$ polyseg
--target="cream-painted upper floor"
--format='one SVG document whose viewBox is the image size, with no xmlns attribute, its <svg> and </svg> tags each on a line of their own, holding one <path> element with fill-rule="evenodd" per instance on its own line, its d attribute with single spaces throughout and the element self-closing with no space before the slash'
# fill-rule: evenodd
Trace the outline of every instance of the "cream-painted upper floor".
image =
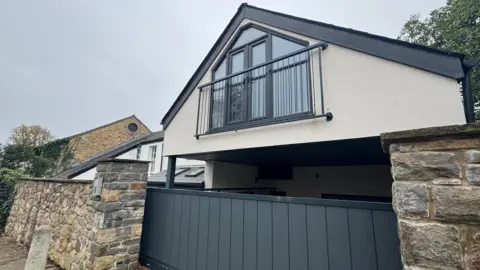
<svg viewBox="0 0 480 270">
<path fill-rule="evenodd" d="M 165 129 L 165 142 L 164 155 L 169 156 L 247 148 L 315 142 L 377 136 L 382 132 L 466 123 L 459 87 L 456 80 L 419 69 L 336 45 L 330 43 L 325 50 L 314 49 L 309 52 L 310 65 L 309 69 L 311 85 L 310 90 L 313 105 L 311 109 L 314 116 L 326 112 L 331 112 L 334 117 L 332 121 L 328 121 L 324 118 L 308 118 L 302 120 L 204 135 L 197 138 L 197 117 L 200 91 L 197 87 L 211 81 L 213 69 L 223 53 L 220 53 L 213 65 L 207 71 L 195 89 Z M 318 44 L 322 41 L 249 20 L 244 19 L 237 30 L 248 24 L 254 24 L 306 42 L 310 45 Z M 321 89 L 323 89 L 323 109 L 322 102 Z M 229 46 L 231 39 L 223 50 Z"/>
</svg>

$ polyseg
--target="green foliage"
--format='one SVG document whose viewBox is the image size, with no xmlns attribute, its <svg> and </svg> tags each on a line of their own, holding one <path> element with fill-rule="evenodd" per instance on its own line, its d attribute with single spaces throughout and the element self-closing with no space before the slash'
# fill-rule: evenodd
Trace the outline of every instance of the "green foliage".
<svg viewBox="0 0 480 270">
<path fill-rule="evenodd" d="M 402 40 L 432 47 L 439 49 L 458 52 L 465 54 L 467 59 L 480 59 L 480 0 L 448 0 L 445 6 L 432 11 L 429 16 L 422 20 L 419 14 L 413 14 L 405 24 L 398 38 Z M 480 68 L 477 68 L 472 71 L 472 89 L 475 107 L 477 108 L 477 119 L 480 119 L 480 82 Z"/>
<path fill-rule="evenodd" d="M 40 177 L 51 176 L 61 171 L 69 165 L 73 159 L 73 148 L 72 150 L 69 138 L 50 141 L 52 137 L 48 131 L 36 126 L 21 126 L 14 129 L 9 141 L 3 148 L 0 160 L 0 167 L 12 169 L 23 169 L 28 176 Z"/>
<path fill-rule="evenodd" d="M 0 168 L 0 233 L 3 232 L 10 210 L 14 200 L 15 194 L 15 186 L 16 180 L 20 178 L 23 174 L 21 170 L 13 170 L 5 168 Z"/>
</svg>

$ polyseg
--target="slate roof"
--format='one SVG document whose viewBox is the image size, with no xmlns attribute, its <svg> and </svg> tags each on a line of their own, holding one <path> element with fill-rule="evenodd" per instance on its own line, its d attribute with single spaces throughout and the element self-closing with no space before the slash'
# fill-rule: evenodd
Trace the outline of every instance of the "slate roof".
<svg viewBox="0 0 480 270">
<path fill-rule="evenodd" d="M 238 9 L 236 13 L 208 53 L 173 104 L 162 119 L 162 123 L 165 129 L 193 91 L 228 41 L 243 19 L 247 19 L 273 26 L 295 33 L 371 55 L 437 74 L 454 79 L 459 80 L 465 76 L 462 64 L 465 55 L 458 53 L 445 51 L 364 32 L 311 20 L 260 8 L 243 3 Z"/>
<path fill-rule="evenodd" d="M 155 142 L 159 141 L 163 141 L 164 131 L 156 131 L 139 137 L 126 142 L 97 155 L 90 158 L 82 162 L 77 164 L 73 164 L 72 167 L 66 170 L 55 176 L 59 178 L 72 178 L 78 175 L 95 167 L 99 161 L 110 158 L 118 156 L 131 150 L 141 145 Z"/>
<path fill-rule="evenodd" d="M 204 165 L 191 165 L 187 166 L 176 166 L 176 172 L 175 179 L 175 183 L 181 184 L 186 183 L 196 184 L 200 184 L 204 182 L 205 170 Z M 148 177 L 148 182 L 166 182 L 166 170 L 153 174 Z"/>
</svg>

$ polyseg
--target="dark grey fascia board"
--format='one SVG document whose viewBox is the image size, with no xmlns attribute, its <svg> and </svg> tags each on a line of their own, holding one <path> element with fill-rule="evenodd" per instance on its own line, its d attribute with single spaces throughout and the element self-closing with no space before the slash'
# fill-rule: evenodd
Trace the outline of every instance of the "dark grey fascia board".
<svg viewBox="0 0 480 270">
<path fill-rule="evenodd" d="M 459 79 L 464 77 L 461 60 L 465 57 L 463 54 L 443 51 L 419 45 L 375 35 L 359 31 L 313 21 L 284 14 L 249 6 L 247 6 L 245 14 L 245 18 L 263 23 L 302 35 L 311 37 L 326 42 L 381 58 L 424 70 L 433 73 L 455 79 Z"/>
<path fill-rule="evenodd" d="M 243 19 L 248 19 L 285 30 L 364 53 L 450 78 L 459 80 L 465 77 L 462 65 L 462 61 L 465 56 L 459 53 L 444 51 L 406 42 L 375 35 L 355 30 L 318 22 L 255 7 L 243 3 L 215 43 L 173 104 L 162 119 L 164 131 L 175 115 L 183 105 L 219 54 Z"/>
</svg>

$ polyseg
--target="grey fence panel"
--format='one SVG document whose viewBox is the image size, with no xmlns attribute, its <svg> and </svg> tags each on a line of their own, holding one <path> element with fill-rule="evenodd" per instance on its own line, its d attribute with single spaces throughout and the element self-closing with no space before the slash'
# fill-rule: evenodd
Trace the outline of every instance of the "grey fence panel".
<svg viewBox="0 0 480 270">
<path fill-rule="evenodd" d="M 269 270 L 273 270 L 272 243 L 273 245 L 272 228 L 272 203 L 270 202 L 258 201 L 258 254 L 257 269 Z"/>
<path fill-rule="evenodd" d="M 396 269 L 403 269 L 401 262 L 400 256 L 399 245 L 399 241 L 398 237 L 392 237 L 392 235 L 397 236 L 397 221 L 396 217 L 393 212 L 385 211 L 372 211 L 372 216 L 373 220 L 376 248 L 378 268 L 379 270 Z"/>
<path fill-rule="evenodd" d="M 359 269 L 402 269 L 397 232 L 397 220 L 390 204 L 319 199 L 282 197 L 169 189 L 148 188 L 140 253 L 141 262 L 149 265 L 151 269 L 191 270 L 276 270 Z"/>
<path fill-rule="evenodd" d="M 197 255 L 197 261 L 196 270 L 207 270 L 207 257 L 209 225 L 209 207 L 210 197 L 205 196 L 201 196 L 199 206 L 199 225 L 198 232 Z"/>
<path fill-rule="evenodd" d="M 190 201 L 192 196 L 184 195 L 182 198 L 181 225 L 180 223 L 180 242 L 179 253 L 178 264 L 180 269 L 186 269 L 187 265 L 188 253 L 189 228 L 190 222 L 190 212 L 191 208 L 190 207 L 191 203 Z"/>
<path fill-rule="evenodd" d="M 349 238 L 348 219 L 347 208 L 333 207 L 326 207 L 327 225 L 327 230 L 328 232 L 327 239 L 329 247 L 329 257 L 330 269 L 336 269 L 340 270 L 347 269 L 351 269 L 351 264 L 350 243 Z"/>
<path fill-rule="evenodd" d="M 257 201 L 251 200 L 244 200 L 244 256 L 243 269 L 256 269 L 257 259 Z"/>
<path fill-rule="evenodd" d="M 243 200 L 239 199 L 233 199 L 231 205 L 232 209 L 231 222 L 231 238 L 230 257 L 231 255 L 230 268 L 232 270 L 243 270 L 243 257 L 244 221 L 244 215 Z"/>
<path fill-rule="evenodd" d="M 230 270 L 230 250 L 231 236 L 232 204 L 232 200 L 228 198 L 221 198 L 220 209 L 220 214 L 219 237 L 219 253 L 218 270 Z"/>
<path fill-rule="evenodd" d="M 209 222 L 208 239 L 207 262 L 207 270 L 217 270 L 218 264 L 219 242 L 219 228 L 220 206 L 220 198 L 210 198 L 209 211 Z"/>
<path fill-rule="evenodd" d="M 308 270 L 308 254 L 306 251 L 305 247 L 307 247 L 307 223 L 305 205 L 303 204 L 289 204 L 289 223 L 288 221 L 289 229 L 289 238 L 290 260 L 290 269 Z"/>
<path fill-rule="evenodd" d="M 288 212 L 288 203 L 278 203 L 274 202 L 273 205 L 273 268 L 276 270 L 289 270 L 290 266 L 289 259 L 289 228 L 288 219 L 289 221 Z"/>
<path fill-rule="evenodd" d="M 353 270 L 368 270 L 377 268 L 376 259 L 373 227 L 372 218 L 372 214 L 370 210 L 362 209 L 348 209 L 349 228 L 352 266 Z"/>
<path fill-rule="evenodd" d="M 199 196 L 191 196 L 190 201 L 190 220 L 188 234 L 188 238 L 187 265 L 186 270 L 196 270 L 197 255 L 198 245 L 198 240 L 199 218 L 199 205 L 200 203 Z M 165 234 L 160 231 L 152 232 L 152 233 Z M 143 232 L 142 234 L 142 239 L 145 238 Z M 163 215 L 161 212 L 156 215 Z M 147 202 L 148 205 L 148 199 Z M 157 194 L 153 195 L 154 196 Z"/>
<path fill-rule="evenodd" d="M 172 265 L 178 265 L 178 260 L 180 240 L 180 228 L 181 224 L 182 206 L 182 195 L 180 194 L 175 194 L 174 199 L 174 209 L 172 227 L 173 231 L 172 233 L 172 237 L 170 257 L 170 262 L 168 262 Z"/>
<path fill-rule="evenodd" d="M 329 269 L 328 254 L 327 236 L 326 223 L 326 214 L 324 206 L 310 205 L 306 206 L 308 220 L 307 218 L 308 247 L 309 269 Z"/>
</svg>

